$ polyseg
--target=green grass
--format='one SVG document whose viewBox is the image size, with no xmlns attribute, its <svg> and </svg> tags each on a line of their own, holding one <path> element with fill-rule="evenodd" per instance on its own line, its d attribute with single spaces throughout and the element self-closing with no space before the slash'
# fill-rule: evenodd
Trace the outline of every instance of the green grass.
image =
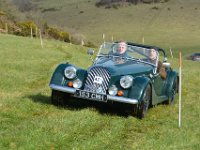
<svg viewBox="0 0 200 150">
<path fill-rule="evenodd" d="M 200 109 L 200 77 L 199 62 L 193 62 L 185 59 L 183 63 L 182 120 L 182 125 L 180 129 L 178 127 L 178 97 L 174 106 L 159 105 L 149 110 L 148 115 L 145 119 L 139 120 L 127 114 L 118 106 L 108 106 L 103 104 L 78 102 L 72 102 L 64 108 L 56 107 L 50 104 L 50 98 L 51 92 L 48 85 L 52 74 L 57 64 L 68 61 L 84 68 L 88 67 L 91 63 L 86 53 L 86 48 L 76 46 L 60 42 L 44 40 L 44 49 L 41 48 L 39 39 L 33 39 L 8 35 L 0 35 L 0 149 L 88 149 L 154 149 L 200 149 L 200 129 L 199 125 Z M 174 69 L 178 69 L 178 59 L 169 59 Z"/>
</svg>

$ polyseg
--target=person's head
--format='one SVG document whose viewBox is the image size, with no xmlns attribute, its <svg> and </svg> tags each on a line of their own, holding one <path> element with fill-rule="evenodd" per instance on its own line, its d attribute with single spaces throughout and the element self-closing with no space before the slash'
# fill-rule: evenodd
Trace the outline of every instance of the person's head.
<svg viewBox="0 0 200 150">
<path fill-rule="evenodd" d="M 151 49 L 150 56 L 151 61 L 152 60 L 156 60 L 157 56 L 157 53 L 155 49 Z"/>
<path fill-rule="evenodd" d="M 127 46 L 126 42 L 122 41 L 118 43 L 118 50 L 119 54 L 124 54 L 126 52 Z"/>
</svg>

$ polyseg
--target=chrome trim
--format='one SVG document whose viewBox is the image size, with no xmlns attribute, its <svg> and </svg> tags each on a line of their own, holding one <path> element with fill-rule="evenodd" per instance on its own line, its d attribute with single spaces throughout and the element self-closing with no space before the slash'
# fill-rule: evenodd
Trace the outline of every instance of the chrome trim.
<svg viewBox="0 0 200 150">
<path fill-rule="evenodd" d="M 76 91 L 76 89 L 68 87 L 66 87 L 58 86 L 54 84 L 50 84 L 50 86 L 49 84 L 50 88 L 56 90 L 69 93 L 72 94 L 74 94 Z"/>
<path fill-rule="evenodd" d="M 138 102 L 138 100 L 134 99 L 133 99 L 122 97 L 115 96 L 107 95 L 108 100 L 110 100 L 124 103 L 133 104 L 137 104 Z"/>
<path fill-rule="evenodd" d="M 131 104 L 137 104 L 138 102 L 138 100 L 137 99 L 133 99 L 122 97 L 107 95 L 107 100 L 119 102 Z M 75 94 L 76 90 L 76 89 L 68 87 L 66 87 L 58 86 L 54 84 L 50 84 L 50 88 L 56 90 L 69 93 L 71 94 Z"/>
</svg>

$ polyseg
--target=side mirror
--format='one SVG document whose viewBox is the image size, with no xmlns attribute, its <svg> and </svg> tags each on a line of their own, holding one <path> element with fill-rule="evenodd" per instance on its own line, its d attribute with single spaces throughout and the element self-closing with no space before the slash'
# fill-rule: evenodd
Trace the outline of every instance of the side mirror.
<svg viewBox="0 0 200 150">
<path fill-rule="evenodd" d="M 94 50 L 92 49 L 88 49 L 87 54 L 92 56 L 93 54 L 94 56 Z"/>
<path fill-rule="evenodd" d="M 167 62 L 167 57 L 164 57 L 164 63 Z"/>
<path fill-rule="evenodd" d="M 163 65 L 164 67 L 169 68 L 170 67 L 170 63 L 164 62 Z"/>
<path fill-rule="evenodd" d="M 94 54 L 94 50 L 92 49 L 88 49 L 87 54 L 90 55 L 90 58 L 94 64 L 94 61 L 92 57 Z"/>
</svg>

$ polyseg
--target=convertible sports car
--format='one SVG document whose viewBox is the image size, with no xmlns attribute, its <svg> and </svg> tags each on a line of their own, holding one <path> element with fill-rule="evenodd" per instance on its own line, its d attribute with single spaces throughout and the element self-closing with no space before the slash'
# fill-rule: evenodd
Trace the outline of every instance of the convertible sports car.
<svg viewBox="0 0 200 150">
<path fill-rule="evenodd" d="M 132 112 L 139 118 L 143 118 L 146 116 L 148 108 L 159 103 L 174 104 L 174 97 L 177 92 L 178 86 L 178 76 L 177 72 L 173 71 L 168 62 L 167 64 L 167 57 L 165 51 L 158 47 L 138 44 L 127 42 L 126 55 L 120 56 L 117 52 L 119 45 L 118 41 L 114 43 L 104 43 L 100 46 L 99 51 L 95 60 L 93 60 L 93 64 L 87 69 L 82 69 L 69 63 L 57 65 L 58 66 L 52 76 L 50 83 L 50 87 L 52 90 L 52 95 L 51 100 L 54 105 L 61 105 L 71 97 L 73 97 L 107 103 L 108 101 L 123 103 L 127 103 L 131 105 L 133 109 Z M 155 60 L 151 60 L 151 53 L 152 49 L 156 52 L 156 56 Z M 166 75 L 164 78 L 160 72 L 160 67 L 161 65 L 164 69 Z M 94 50 L 88 50 L 88 54 L 90 55 L 94 54 Z"/>
</svg>

